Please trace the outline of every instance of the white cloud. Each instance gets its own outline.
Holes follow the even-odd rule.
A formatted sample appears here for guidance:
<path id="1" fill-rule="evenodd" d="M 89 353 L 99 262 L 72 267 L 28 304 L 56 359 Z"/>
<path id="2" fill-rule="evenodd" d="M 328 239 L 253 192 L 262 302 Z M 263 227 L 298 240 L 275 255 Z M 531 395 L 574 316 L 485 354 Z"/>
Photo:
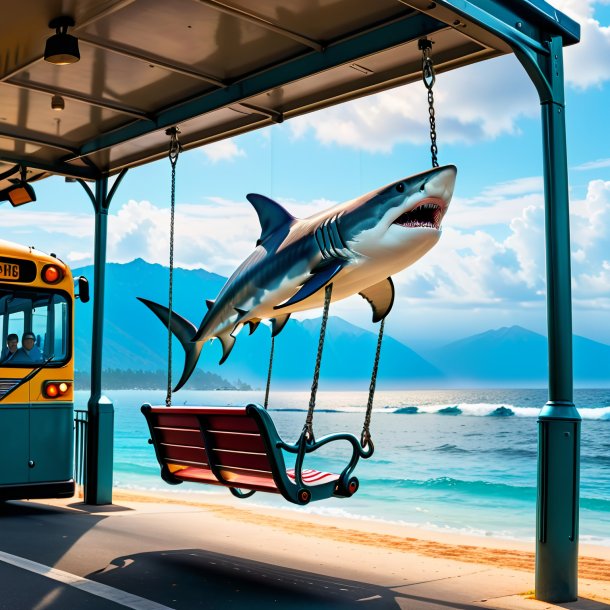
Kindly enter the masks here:
<path id="1" fill-rule="evenodd" d="M 483 139 L 492 139 L 504 133 L 517 133 L 516 120 L 523 116 L 538 116 L 539 108 L 535 91 L 515 57 L 504 57 L 443 74 L 438 79 L 435 88 L 435 101 L 438 136 L 446 143 L 473 142 Z M 395 145 L 401 142 L 420 144 L 427 142 L 429 137 L 427 97 L 423 83 L 415 83 L 293 119 L 288 123 L 294 137 L 300 138 L 311 129 L 318 140 L 325 144 L 335 144 L 375 152 L 390 152 Z"/>
<path id="2" fill-rule="evenodd" d="M 54 234 L 67 234 L 76 237 L 87 237 L 93 235 L 93 216 L 89 214 L 76 214 L 64 212 L 41 212 L 31 208 L 21 208 L 18 213 L 3 213 L 1 224 L 4 230 L 9 229 L 19 228 L 22 234 L 38 235 L 42 233 Z"/>
<path id="3" fill-rule="evenodd" d="M 583 89 L 593 86 L 597 86 L 610 79 L 610 27 L 602 26 L 595 17 L 595 2 L 588 0 L 553 0 L 553 6 L 565 13 L 579 23 L 581 27 L 581 39 L 579 43 L 565 49 L 564 56 L 566 82 L 578 88 Z"/>
<path id="4" fill-rule="evenodd" d="M 432 307 L 510 307 L 524 309 L 544 305 L 545 284 L 545 241 L 543 196 L 537 188 L 539 181 L 528 179 L 494 186 L 483 191 L 494 193 L 510 193 L 505 198 L 498 197 L 491 208 L 493 215 L 506 208 L 512 216 L 508 223 L 510 234 L 503 239 L 495 239 L 483 230 L 475 230 L 477 216 L 480 225 L 484 225 L 481 200 L 483 196 L 457 202 L 456 209 L 451 206 L 444 222 L 446 228 L 439 244 L 421 260 L 395 278 L 399 294 L 412 305 L 426 303 Z M 590 182 L 584 199 L 570 202 L 573 292 L 575 307 L 583 309 L 610 309 L 610 250 L 607 245 L 610 240 L 610 182 L 595 180 Z M 532 193 L 522 192 L 529 183 Z M 512 192 L 518 192 L 519 196 L 511 197 Z"/>
<path id="5" fill-rule="evenodd" d="M 579 171 L 585 171 L 610 167 L 610 158 L 603 159 L 599 159 L 592 161 L 586 162 L 572 168 L 573 169 Z"/>
<path id="6" fill-rule="evenodd" d="M 69 251 L 67 258 L 68 262 L 72 265 L 74 264 L 83 263 L 84 261 L 89 262 L 93 254 L 89 251 L 84 252 L 74 251 Z"/>
<path id="7" fill-rule="evenodd" d="M 205 156 L 213 163 L 217 163 L 221 161 L 232 161 L 236 158 L 246 156 L 245 151 L 238 146 L 233 138 L 229 138 L 203 146 L 201 149 Z"/>
<path id="8" fill-rule="evenodd" d="M 538 96 L 524 69 L 513 55 L 509 55 L 440 74 L 435 86 L 437 129 L 439 139 L 446 143 L 468 143 L 496 138 L 505 134 L 519 134 L 518 121 L 524 117 L 538 118 L 540 112 Z M 294 137 L 299 138 L 311 131 L 320 142 L 369 151 L 387 153 L 401 142 L 420 144 L 428 142 L 428 116 L 426 90 L 420 82 L 401 87 L 293 119 L 288 123 Z M 566 84 L 581 89 L 600 85 L 610 78 L 610 27 L 603 26 L 594 18 L 594 3 L 589 0 L 554 0 L 552 5 L 574 18 L 581 26 L 581 42 L 566 48 L 564 66 Z"/>

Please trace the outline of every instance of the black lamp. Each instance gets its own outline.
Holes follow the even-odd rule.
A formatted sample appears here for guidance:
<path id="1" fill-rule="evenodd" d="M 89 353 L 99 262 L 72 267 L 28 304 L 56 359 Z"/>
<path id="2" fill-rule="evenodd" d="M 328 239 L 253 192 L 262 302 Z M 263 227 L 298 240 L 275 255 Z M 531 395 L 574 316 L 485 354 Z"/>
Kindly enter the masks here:
<path id="1" fill-rule="evenodd" d="M 16 181 L 10 186 L 0 191 L 0 202 L 5 201 L 9 201 L 13 207 L 16 207 L 36 200 L 36 196 L 33 187 L 25 181 L 26 173 L 27 173 L 24 167 L 15 166 L 14 168 L 0 175 L 0 179 L 4 179 L 20 170 L 21 170 L 21 179 Z"/>
<path id="2" fill-rule="evenodd" d="M 56 30 L 56 33 L 47 39 L 45 48 L 44 57 L 45 60 L 56 65 L 65 65 L 74 63 L 80 60 L 80 56 L 77 37 L 67 34 L 67 28 L 75 25 L 74 18 L 67 16 L 61 16 L 54 19 L 49 22 L 49 27 Z"/>

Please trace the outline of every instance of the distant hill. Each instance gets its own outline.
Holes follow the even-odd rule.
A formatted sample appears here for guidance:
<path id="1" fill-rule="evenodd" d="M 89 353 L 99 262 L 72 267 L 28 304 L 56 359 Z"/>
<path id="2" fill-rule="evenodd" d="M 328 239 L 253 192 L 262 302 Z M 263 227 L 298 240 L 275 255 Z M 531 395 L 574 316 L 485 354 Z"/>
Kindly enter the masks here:
<path id="1" fill-rule="evenodd" d="M 516 386 L 546 385 L 548 376 L 547 337 L 518 326 L 512 326 L 484 332 L 449 344 L 439 349 L 426 353 L 426 358 L 444 372 L 452 385 L 471 386 L 481 385 Z M 573 344 L 574 354 L 574 373 L 575 381 L 579 386 L 598 387 L 607 387 L 610 383 L 610 346 L 575 335 Z"/>
<path id="2" fill-rule="evenodd" d="M 519 387 L 546 386 L 548 374 L 546 337 L 517 325 L 484 332 L 420 355 L 405 345 L 385 335 L 378 378 L 385 388 L 480 386 Z M 167 370 L 167 330 L 135 296 L 141 296 L 163 304 L 167 302 L 168 268 L 137 259 L 127 264 L 109 263 L 106 270 L 106 304 L 104 334 L 104 369 L 154 372 Z M 332 316 L 329 320 L 321 370 L 321 387 L 328 389 L 368 387 L 376 343 L 376 326 L 369 331 Z M 270 345 L 269 327 L 262 323 L 252 336 L 243 328 L 229 359 L 221 366 L 217 365 L 222 353 L 219 342 L 204 347 L 198 369 L 222 377 L 201 379 L 201 383 L 263 387 L 266 379 Z M 291 319 L 276 340 L 272 385 L 278 388 L 309 388 L 314 368 L 320 322 L 320 318 L 301 322 Z M 188 270 L 177 268 L 174 277 L 173 309 L 198 326 L 206 310 L 205 300 L 215 298 L 227 279 L 202 269 Z M 574 363 L 575 383 L 582 387 L 610 387 L 610 346 L 581 337 L 574 336 Z M 77 369 L 85 374 L 90 368 L 91 304 L 76 303 L 76 347 Z M 173 376 L 177 380 L 183 368 L 183 349 L 174 339 Z M 86 267 L 73 272 L 93 278 L 93 267 Z"/>
<path id="3" fill-rule="evenodd" d="M 141 296 L 163 304 L 167 304 L 168 268 L 137 259 L 127 264 L 109 263 L 106 269 L 106 296 L 103 363 L 105 369 L 156 371 L 167 366 L 167 330 L 159 321 L 136 297 Z M 330 316 L 321 370 L 321 386 L 325 389 L 355 387 L 362 389 L 368 387 L 377 339 L 376 333 L 355 326 L 339 318 Z M 238 381 L 257 387 L 265 386 L 270 346 L 270 334 L 268 326 L 261 324 L 253 336 L 243 329 L 229 358 L 222 366 L 217 365 L 222 353 L 219 342 L 204 347 L 198 368 L 220 376 L 234 384 Z M 276 340 L 273 374 L 274 387 L 310 387 L 315 361 L 320 319 L 301 321 L 290 320 Z M 379 370 L 379 380 L 386 387 L 432 386 L 443 382 L 444 374 L 408 347 L 386 335 Z M 214 299 L 227 279 L 204 270 L 175 269 L 173 309 L 198 326 L 206 310 L 205 299 Z M 90 342 L 92 318 L 92 304 L 76 303 L 76 354 L 78 371 L 88 371 L 90 367 Z M 178 342 L 173 342 L 173 375 L 177 380 L 182 371 L 184 353 Z M 93 279 L 93 267 L 86 267 L 73 272 Z"/>

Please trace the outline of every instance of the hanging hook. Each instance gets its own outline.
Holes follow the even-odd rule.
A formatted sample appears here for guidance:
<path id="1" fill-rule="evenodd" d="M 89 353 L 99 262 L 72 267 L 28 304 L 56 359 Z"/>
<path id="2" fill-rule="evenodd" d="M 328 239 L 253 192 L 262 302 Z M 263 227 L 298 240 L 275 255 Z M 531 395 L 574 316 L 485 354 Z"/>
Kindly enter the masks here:
<path id="1" fill-rule="evenodd" d="M 181 133 L 179 128 L 176 126 L 169 128 L 165 132 L 167 136 L 170 136 L 169 158 L 173 167 L 176 163 L 179 155 L 182 151 L 182 147 L 177 136 Z"/>
<path id="2" fill-rule="evenodd" d="M 418 47 L 422 52 L 422 79 L 428 93 L 430 136 L 431 144 L 430 148 L 433 168 L 439 166 L 437 157 L 438 149 L 436 142 L 437 137 L 436 130 L 434 100 L 433 87 L 435 83 L 435 72 L 431 55 L 430 55 L 433 42 L 424 37 L 418 41 Z"/>
<path id="3" fill-rule="evenodd" d="M 426 88 L 430 91 L 435 83 L 435 73 L 432 59 L 431 58 L 432 41 L 425 38 L 418 41 L 418 47 L 422 52 L 422 79 Z"/>

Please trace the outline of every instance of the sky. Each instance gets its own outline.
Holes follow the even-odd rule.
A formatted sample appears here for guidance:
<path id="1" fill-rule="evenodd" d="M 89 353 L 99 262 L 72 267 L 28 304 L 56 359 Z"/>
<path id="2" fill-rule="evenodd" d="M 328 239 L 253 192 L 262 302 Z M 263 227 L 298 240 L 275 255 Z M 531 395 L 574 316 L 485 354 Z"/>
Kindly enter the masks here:
<path id="1" fill-rule="evenodd" d="M 388 333 L 414 348 L 435 347 L 494 328 L 518 325 L 546 335 L 544 220 L 540 107 L 537 93 L 515 56 L 506 56 L 438 75 L 434 90 L 440 165 L 454 163 L 458 168 L 456 188 L 439 243 L 419 261 L 394 277 L 396 300 L 386 326 Z M 427 98 L 422 83 L 416 83 L 292 119 L 278 125 L 183 153 L 177 164 L 175 265 L 186 268 L 202 268 L 228 276 L 251 251 L 260 233 L 259 220 L 244 196 L 254 191 L 274 198 L 299 218 L 430 168 Z M 571 226 L 573 323 L 575 333 L 610 345 L 610 0 L 551 0 L 551 4 L 581 23 L 581 43 L 564 49 Z M 93 264 L 93 207 L 79 185 L 51 177 L 36 184 L 37 202 L 20 208 L 0 205 L 1 237 L 54 253 L 74 267 Z M 154 263 L 169 264 L 170 161 L 163 160 L 130 170 L 116 192 L 109 215 L 108 262 L 127 262 L 139 257 Z M 372 330 L 369 307 L 358 295 L 334 304 L 330 313 Z M 217 295 L 199 295 L 202 301 Z M 304 316 L 320 316 L 318 310 Z"/>

